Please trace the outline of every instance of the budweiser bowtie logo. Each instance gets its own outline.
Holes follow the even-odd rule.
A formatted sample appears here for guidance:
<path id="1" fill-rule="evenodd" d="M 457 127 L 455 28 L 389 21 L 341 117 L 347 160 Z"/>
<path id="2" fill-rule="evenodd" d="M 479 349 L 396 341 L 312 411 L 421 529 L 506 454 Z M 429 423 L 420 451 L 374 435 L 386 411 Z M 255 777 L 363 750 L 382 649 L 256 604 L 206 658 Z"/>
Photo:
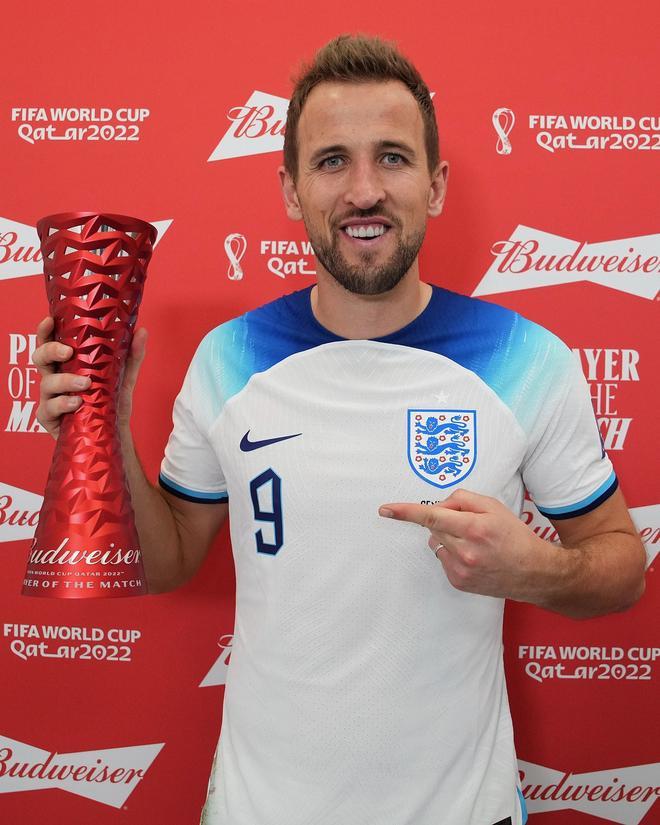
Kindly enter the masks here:
<path id="1" fill-rule="evenodd" d="M 485 295 L 586 281 L 653 300 L 660 288 L 660 234 L 594 243 L 572 240 L 519 224 L 508 240 L 496 241 L 490 249 L 495 259 L 472 295 Z"/>
<path id="2" fill-rule="evenodd" d="M 633 521 L 639 532 L 640 537 L 645 547 L 647 558 L 647 569 L 652 564 L 660 549 L 660 504 L 652 504 L 629 509 Z"/>
<path id="3" fill-rule="evenodd" d="M 233 637 L 230 633 L 221 637 L 218 642 L 218 646 L 221 652 L 217 659 L 208 672 L 200 684 L 200 687 L 225 685 L 230 660 Z"/>
<path id="4" fill-rule="evenodd" d="M 559 771 L 519 760 L 520 781 L 529 814 L 570 809 L 624 825 L 638 825 L 660 795 L 660 763 L 577 774 Z"/>
<path id="5" fill-rule="evenodd" d="M 219 160 L 279 151 L 283 148 L 283 140 L 288 104 L 288 99 L 255 90 L 244 105 L 230 108 L 225 115 L 230 122 L 230 126 L 208 159 L 209 162 Z"/>
<path id="6" fill-rule="evenodd" d="M 637 507 L 633 507 L 629 510 L 632 520 L 638 531 L 645 548 L 647 556 L 647 568 L 652 564 L 660 549 L 660 504 L 653 504 Z M 541 538 L 553 542 L 559 542 L 559 537 L 557 532 L 549 520 L 541 514 L 531 500 L 525 499 L 521 518 L 529 528 Z"/>
<path id="7" fill-rule="evenodd" d="M 255 90 L 244 105 L 234 106 L 227 110 L 226 117 L 231 124 L 208 159 L 209 162 L 220 160 L 280 151 L 283 147 L 289 99 Z M 432 99 L 435 93 L 431 92 Z"/>
<path id="8" fill-rule="evenodd" d="M 143 777 L 165 743 L 73 753 L 60 753 L 43 750 L 0 735 L 0 793 L 56 788 L 117 808 L 121 807 Z"/>
<path id="9" fill-rule="evenodd" d="M 41 496 L 7 484 L 0 482 L 0 543 L 32 538 L 34 534 L 43 500 Z"/>
<path id="10" fill-rule="evenodd" d="M 16 278 L 35 275 L 43 273 L 42 257 L 40 251 L 40 242 L 36 231 L 36 227 L 9 219 L 0 216 L 0 280 Z M 158 231 L 158 236 L 154 246 L 156 246 L 171 224 L 173 220 L 151 221 Z"/>

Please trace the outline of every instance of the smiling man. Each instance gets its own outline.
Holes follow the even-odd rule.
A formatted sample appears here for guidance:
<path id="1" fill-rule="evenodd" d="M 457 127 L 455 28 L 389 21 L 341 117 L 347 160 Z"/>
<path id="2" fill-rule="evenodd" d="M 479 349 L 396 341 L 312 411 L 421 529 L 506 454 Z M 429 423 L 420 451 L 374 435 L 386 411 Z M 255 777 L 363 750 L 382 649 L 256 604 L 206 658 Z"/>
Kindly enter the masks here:
<path id="1" fill-rule="evenodd" d="M 524 601 L 577 618 L 626 609 L 643 591 L 644 555 L 600 441 L 585 382 L 570 351 L 552 334 L 508 310 L 431 286 L 420 279 L 418 257 L 428 219 L 442 213 L 448 165 L 439 158 L 436 122 L 428 89 L 413 66 L 391 46 L 375 38 L 340 37 L 322 49 L 297 83 L 289 108 L 281 182 L 288 217 L 304 222 L 318 260 L 318 283 L 219 326 L 201 341 L 178 398 L 158 489 L 147 483 L 134 453 L 129 426 L 131 393 L 144 352 L 144 333 L 136 334 L 122 394 L 119 424 L 146 570 L 153 593 L 176 587 L 195 573 L 229 510 L 237 581 L 236 627 L 225 697 L 223 726 L 205 814 L 207 825 L 518 825 L 527 820 L 519 785 L 502 661 L 502 617 L 505 598 Z M 56 436 L 60 415 L 77 407 L 75 376 L 53 373 L 52 364 L 71 355 L 49 340 L 51 321 L 39 327 L 40 347 L 33 358 L 43 373 L 40 422 Z M 525 485 L 560 533 L 561 548 L 541 541 L 519 520 Z"/>
<path id="2" fill-rule="evenodd" d="M 417 256 L 424 238 L 427 218 L 440 213 L 444 195 L 447 163 L 439 164 L 437 148 L 432 158 L 428 158 L 424 142 L 424 125 L 419 105 L 401 81 L 366 81 L 360 84 L 327 81 L 314 87 L 307 98 L 304 111 L 297 125 L 298 135 L 294 150 L 289 139 L 285 152 L 286 167 L 282 174 L 288 213 L 294 219 L 304 219 L 307 232 L 320 264 L 344 290 L 361 295 L 381 295 L 395 288 L 405 276 L 412 282 L 417 271 Z M 300 156 L 298 142 L 303 148 Z"/>

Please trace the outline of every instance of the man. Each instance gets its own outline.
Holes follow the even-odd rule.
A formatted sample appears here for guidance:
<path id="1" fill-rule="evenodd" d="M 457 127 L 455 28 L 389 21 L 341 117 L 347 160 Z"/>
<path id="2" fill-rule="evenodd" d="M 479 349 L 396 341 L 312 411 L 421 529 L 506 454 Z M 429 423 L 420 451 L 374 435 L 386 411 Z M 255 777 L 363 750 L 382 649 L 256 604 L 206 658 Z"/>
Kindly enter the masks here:
<path id="1" fill-rule="evenodd" d="M 289 110 L 281 182 L 288 216 L 303 221 L 318 259 L 318 283 L 222 325 L 207 335 L 195 355 L 174 409 L 174 423 L 157 490 L 148 483 L 139 466 L 129 433 L 130 397 L 144 352 L 144 333 L 136 333 L 122 398 L 120 428 L 147 575 L 153 593 L 174 588 L 195 573 L 231 506 L 231 531 L 237 578 L 236 628 L 221 737 L 207 810 L 208 825 L 487 825 L 524 822 L 501 655 L 501 627 L 504 598 L 526 601 L 569 616 L 587 617 L 627 608 L 643 591 L 644 554 L 599 439 L 586 385 L 569 350 L 547 331 L 503 308 L 447 292 L 419 281 L 418 255 L 428 218 L 441 214 L 449 165 L 438 156 L 437 129 L 428 90 L 414 67 L 389 45 L 373 38 L 340 37 L 323 48 L 296 86 Z M 86 385 L 51 369 L 71 352 L 47 341 L 34 356 L 43 373 L 40 421 L 56 436 L 59 416 L 81 402 L 61 394 Z M 557 528 L 563 547 L 542 542 L 519 520 L 525 485 Z M 38 329 L 43 343 L 51 332 L 48 319 Z"/>

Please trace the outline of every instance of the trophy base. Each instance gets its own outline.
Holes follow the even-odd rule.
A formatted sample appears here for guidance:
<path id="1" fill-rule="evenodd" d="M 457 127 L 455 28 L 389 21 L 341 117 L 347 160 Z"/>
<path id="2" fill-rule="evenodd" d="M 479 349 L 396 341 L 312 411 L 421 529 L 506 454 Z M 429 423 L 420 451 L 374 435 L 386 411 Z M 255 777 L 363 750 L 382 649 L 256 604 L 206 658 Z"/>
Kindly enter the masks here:
<path id="1" fill-rule="evenodd" d="M 148 595 L 148 590 L 144 578 L 109 582 L 105 586 L 101 583 L 73 580 L 58 580 L 56 577 L 44 577 L 39 580 L 25 578 L 20 595 L 34 597 L 78 600 L 87 599 L 97 599 L 122 598 Z"/>

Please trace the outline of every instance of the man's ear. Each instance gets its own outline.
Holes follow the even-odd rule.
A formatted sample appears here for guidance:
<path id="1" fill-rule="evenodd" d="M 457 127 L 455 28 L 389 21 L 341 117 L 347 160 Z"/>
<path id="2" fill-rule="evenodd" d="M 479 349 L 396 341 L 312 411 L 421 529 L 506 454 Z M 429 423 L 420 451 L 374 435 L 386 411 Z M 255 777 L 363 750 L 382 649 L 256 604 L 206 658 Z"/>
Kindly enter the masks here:
<path id="1" fill-rule="evenodd" d="M 299 201 L 298 196 L 293 178 L 284 166 L 280 166 L 278 170 L 286 211 L 289 218 L 296 221 L 302 220 L 302 212 Z"/>
<path id="2" fill-rule="evenodd" d="M 428 207 L 427 212 L 430 217 L 435 217 L 441 214 L 443 208 L 447 185 L 449 166 L 448 161 L 441 161 L 431 179 L 431 183 L 429 191 Z"/>

